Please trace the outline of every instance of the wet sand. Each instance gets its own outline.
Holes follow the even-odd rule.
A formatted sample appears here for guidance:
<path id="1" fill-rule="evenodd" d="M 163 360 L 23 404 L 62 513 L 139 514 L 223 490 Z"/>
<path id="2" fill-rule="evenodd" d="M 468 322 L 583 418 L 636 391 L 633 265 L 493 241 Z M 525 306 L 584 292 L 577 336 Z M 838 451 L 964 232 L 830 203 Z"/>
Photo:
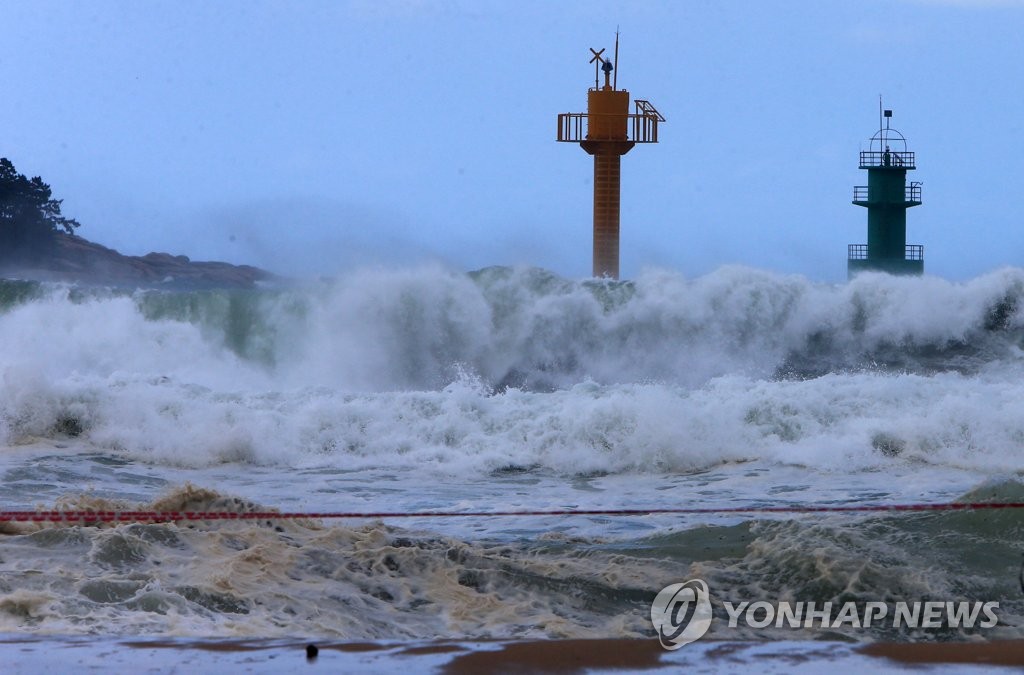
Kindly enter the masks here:
<path id="1" fill-rule="evenodd" d="M 1024 666 L 1024 640 L 1001 641 L 970 643 L 875 643 L 860 648 L 861 653 L 906 664 L 965 664 L 1007 666 Z"/>
<path id="2" fill-rule="evenodd" d="M 183 669 L 196 674 L 229 670 L 257 673 L 356 671 L 386 673 L 430 672 L 454 675 L 491 673 L 675 672 L 684 667 L 690 672 L 784 673 L 814 673 L 826 668 L 856 669 L 861 675 L 913 668 L 919 672 L 1008 672 L 1007 667 L 1024 667 L 1024 640 L 971 643 L 881 643 L 867 644 L 797 641 L 773 642 L 698 642 L 669 653 L 654 640 L 437 641 L 416 643 L 361 642 L 312 642 L 296 640 L 203 640 L 30 637 L 10 635 L 0 637 L 0 656 L 7 672 L 24 673 L 71 669 L 77 672 L 164 672 Z M 317 657 L 306 657 L 308 644 L 317 644 Z"/>

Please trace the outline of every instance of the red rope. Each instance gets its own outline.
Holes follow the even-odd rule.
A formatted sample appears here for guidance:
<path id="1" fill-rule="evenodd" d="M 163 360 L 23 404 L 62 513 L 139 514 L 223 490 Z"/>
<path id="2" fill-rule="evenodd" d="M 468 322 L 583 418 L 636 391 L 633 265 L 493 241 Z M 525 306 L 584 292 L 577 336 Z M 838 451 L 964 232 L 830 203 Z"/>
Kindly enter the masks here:
<path id="1" fill-rule="evenodd" d="M 433 512 L 342 512 L 310 513 L 290 512 L 168 511 L 111 511 L 89 510 L 11 511 L 0 511 L 0 522 L 159 522 L 212 520 L 362 519 L 489 517 L 598 516 L 693 515 L 743 514 L 748 513 L 791 513 L 795 514 L 826 513 L 898 512 L 915 511 L 919 512 L 1012 509 L 1024 508 L 1024 502 L 967 502 L 963 503 L 936 503 L 882 504 L 833 506 L 824 505 L 756 506 L 709 508 L 598 509 L 560 510 Z"/>

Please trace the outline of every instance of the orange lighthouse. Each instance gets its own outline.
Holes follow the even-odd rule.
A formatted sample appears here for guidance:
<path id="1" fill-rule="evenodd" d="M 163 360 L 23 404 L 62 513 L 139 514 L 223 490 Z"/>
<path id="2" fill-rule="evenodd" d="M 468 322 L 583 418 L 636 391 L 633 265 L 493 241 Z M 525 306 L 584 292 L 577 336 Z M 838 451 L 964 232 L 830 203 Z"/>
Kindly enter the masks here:
<path id="1" fill-rule="evenodd" d="M 564 113 L 558 115 L 558 142 L 578 142 L 583 149 L 594 158 L 593 255 L 593 276 L 619 279 L 620 185 L 620 158 L 638 143 L 656 143 L 658 139 L 658 123 L 666 120 L 647 100 L 635 100 L 635 113 L 629 114 L 629 91 L 617 89 L 617 74 L 618 38 L 617 36 L 614 62 L 601 56 L 604 50 L 589 50 L 594 54 L 590 61 L 595 64 L 595 86 L 588 91 L 588 107 L 586 113 Z M 604 86 L 599 86 L 599 70 L 604 73 Z"/>

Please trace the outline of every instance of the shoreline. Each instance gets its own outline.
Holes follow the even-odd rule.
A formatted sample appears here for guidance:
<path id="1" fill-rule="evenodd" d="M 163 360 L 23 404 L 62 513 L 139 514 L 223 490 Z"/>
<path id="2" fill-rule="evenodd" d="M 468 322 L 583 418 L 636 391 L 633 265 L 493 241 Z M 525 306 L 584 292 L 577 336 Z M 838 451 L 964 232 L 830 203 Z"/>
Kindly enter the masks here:
<path id="1" fill-rule="evenodd" d="M 830 641 L 699 641 L 674 651 L 663 650 L 656 639 L 453 640 L 447 639 L 405 642 L 278 639 L 187 639 L 148 637 L 45 636 L 0 634 L 0 649 L 12 672 L 30 672 L 74 664 L 78 670 L 116 670 L 133 668 L 143 664 L 150 668 L 189 667 L 203 672 L 241 666 L 250 672 L 293 672 L 319 666 L 337 672 L 356 669 L 400 673 L 429 671 L 454 675 L 507 672 L 555 673 L 604 672 L 676 672 L 682 667 L 702 670 L 769 673 L 819 672 L 823 666 L 857 669 L 862 673 L 883 672 L 910 667 L 923 672 L 946 671 L 955 664 L 960 672 L 980 672 L 1024 665 L 1024 640 L 1017 639 L 982 642 L 853 643 Z M 308 658 L 306 648 L 315 643 L 317 656 Z"/>
<path id="2" fill-rule="evenodd" d="M 140 256 L 126 255 L 77 235 L 57 232 L 52 250 L 38 260 L 30 261 L 0 260 L 0 276 L 9 279 L 21 279 L 45 282 L 72 283 L 90 286 L 169 289 L 174 290 L 237 289 L 255 289 L 262 283 L 280 282 L 281 278 L 268 271 L 254 266 L 217 261 L 193 261 L 188 256 L 157 252 L 151 252 Z"/>

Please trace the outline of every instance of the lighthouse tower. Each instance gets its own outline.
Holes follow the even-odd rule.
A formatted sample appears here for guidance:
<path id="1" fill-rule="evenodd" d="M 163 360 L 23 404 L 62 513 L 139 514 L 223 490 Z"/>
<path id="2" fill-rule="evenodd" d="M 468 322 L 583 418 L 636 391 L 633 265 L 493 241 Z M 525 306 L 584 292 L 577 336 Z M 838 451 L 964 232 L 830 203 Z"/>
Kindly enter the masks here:
<path id="1" fill-rule="evenodd" d="M 868 170 L 868 186 L 854 186 L 853 204 L 868 208 L 868 244 L 850 244 L 848 248 L 848 277 L 852 278 L 856 273 L 869 270 L 908 275 L 919 275 L 924 272 L 923 245 L 906 245 L 906 215 L 907 209 L 921 204 L 921 183 L 916 181 L 907 184 L 907 171 L 916 169 L 914 152 L 908 151 L 904 135 L 889 126 L 892 110 L 880 110 L 880 129 L 871 139 L 870 150 L 860 152 L 860 169 Z"/>
<path id="2" fill-rule="evenodd" d="M 618 36 L 616 38 L 615 57 L 614 61 L 602 57 L 604 49 L 597 51 L 591 49 L 593 56 L 589 61 L 595 64 L 595 86 L 588 91 L 588 107 L 586 113 L 564 113 L 558 115 L 558 141 L 577 143 L 594 158 L 593 203 L 593 276 L 619 279 L 620 184 L 620 158 L 638 143 L 656 143 L 658 138 L 658 123 L 666 120 L 647 100 L 635 100 L 635 113 L 629 114 L 629 91 L 617 89 Z M 603 86 L 598 82 L 603 71 Z"/>

